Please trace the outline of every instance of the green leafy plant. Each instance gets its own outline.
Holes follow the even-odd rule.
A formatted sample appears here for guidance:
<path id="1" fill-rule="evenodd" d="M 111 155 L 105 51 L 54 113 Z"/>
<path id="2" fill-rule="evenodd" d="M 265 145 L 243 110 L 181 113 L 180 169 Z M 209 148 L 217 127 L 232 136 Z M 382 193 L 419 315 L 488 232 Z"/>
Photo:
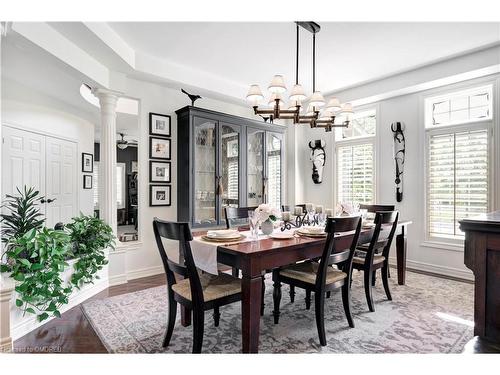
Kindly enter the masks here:
<path id="1" fill-rule="evenodd" d="M 19 283 L 15 288 L 18 294 L 16 301 L 16 306 L 23 309 L 23 313 L 29 313 L 36 314 L 39 321 L 47 319 L 51 314 L 56 317 L 61 317 L 59 309 L 61 305 L 68 303 L 68 298 L 72 290 L 71 285 L 66 287 L 60 275 L 68 265 L 66 258 L 70 250 L 70 237 L 67 233 L 46 228 L 32 229 L 20 237 L 11 237 L 7 247 L 6 254 L 9 264 L 2 266 L 2 272 L 11 270 L 11 277 Z M 24 253 L 25 257 L 20 257 L 20 253 Z"/>
<path id="2" fill-rule="evenodd" d="M 39 191 L 32 187 L 29 188 L 25 186 L 22 191 L 17 187 L 18 196 L 7 195 L 2 207 L 8 210 L 8 213 L 0 215 L 2 242 L 7 243 L 12 237 L 21 237 L 32 229 L 38 229 L 42 227 L 44 222 L 43 216 L 40 212 L 37 204 L 43 198 L 39 196 Z"/>
<path id="3" fill-rule="evenodd" d="M 104 250 L 109 247 L 114 249 L 115 239 L 111 227 L 99 218 L 92 216 L 80 215 L 79 217 L 73 218 L 72 222 L 65 227 L 69 230 L 69 235 L 73 244 L 73 256 L 78 259 L 74 265 L 74 272 L 71 278 L 71 282 L 75 287 L 80 288 L 82 284 L 93 283 L 94 279 L 98 279 L 97 272 L 103 268 L 108 262 Z"/>

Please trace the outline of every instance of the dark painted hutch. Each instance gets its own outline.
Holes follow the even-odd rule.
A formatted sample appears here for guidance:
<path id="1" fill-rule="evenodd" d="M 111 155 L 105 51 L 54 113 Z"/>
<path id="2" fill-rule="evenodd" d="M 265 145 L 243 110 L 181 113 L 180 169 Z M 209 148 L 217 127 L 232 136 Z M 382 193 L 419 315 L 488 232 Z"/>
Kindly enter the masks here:
<path id="1" fill-rule="evenodd" d="M 266 202 L 277 207 L 281 207 L 282 201 L 283 156 L 284 148 L 283 141 L 285 128 L 282 126 L 231 115 L 191 106 L 187 106 L 176 111 L 177 117 L 177 187 L 178 221 L 191 223 L 192 227 L 202 227 L 219 226 L 224 224 L 224 206 L 238 207 L 253 206 Z"/>

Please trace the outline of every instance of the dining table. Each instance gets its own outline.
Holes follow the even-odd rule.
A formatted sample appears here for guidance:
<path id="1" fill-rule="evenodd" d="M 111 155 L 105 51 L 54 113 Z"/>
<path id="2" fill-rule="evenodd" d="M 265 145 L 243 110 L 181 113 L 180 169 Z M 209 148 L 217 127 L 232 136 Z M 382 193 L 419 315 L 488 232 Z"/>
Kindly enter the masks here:
<path id="1" fill-rule="evenodd" d="M 321 257 L 326 240 L 324 237 L 311 237 L 295 235 L 288 239 L 273 239 L 268 236 L 260 235 L 257 239 L 250 241 L 244 241 L 231 244 L 221 244 L 216 246 L 216 256 L 217 262 L 241 270 L 242 299 L 241 303 L 242 349 L 242 353 L 258 353 L 261 315 L 261 307 L 262 275 L 267 271 L 301 261 Z M 398 224 L 395 238 L 397 266 L 397 277 L 399 286 L 405 284 L 407 240 L 407 229 L 412 222 L 408 220 L 400 220 Z M 354 236 L 354 232 L 335 233 L 335 251 L 342 251 L 350 247 Z M 374 229 L 373 227 L 367 228 L 363 227 L 360 232 L 359 245 L 370 242 Z M 191 312 L 185 308 L 181 308 L 181 325 L 186 326 L 191 324 Z M 192 234 L 199 237 L 207 231 L 197 231 Z"/>

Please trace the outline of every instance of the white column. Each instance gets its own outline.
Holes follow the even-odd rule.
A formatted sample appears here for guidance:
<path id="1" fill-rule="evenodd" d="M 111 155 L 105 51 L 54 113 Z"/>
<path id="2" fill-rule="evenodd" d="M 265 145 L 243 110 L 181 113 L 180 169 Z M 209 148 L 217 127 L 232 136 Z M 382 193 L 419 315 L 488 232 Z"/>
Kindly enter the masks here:
<path id="1" fill-rule="evenodd" d="M 11 298 L 14 291 L 14 284 L 10 278 L 5 276 L 6 275 L 1 275 L 0 278 L 0 352 L 7 352 L 12 351 L 12 339 L 10 333 L 10 318 Z"/>
<path id="2" fill-rule="evenodd" d="M 100 144 L 99 179 L 99 206 L 100 218 L 110 225 L 116 236 L 117 228 L 117 202 L 116 179 L 116 156 L 117 152 L 116 143 L 116 105 L 121 93 L 105 89 L 98 88 L 93 90 L 93 94 L 99 99 L 101 119 Z"/>

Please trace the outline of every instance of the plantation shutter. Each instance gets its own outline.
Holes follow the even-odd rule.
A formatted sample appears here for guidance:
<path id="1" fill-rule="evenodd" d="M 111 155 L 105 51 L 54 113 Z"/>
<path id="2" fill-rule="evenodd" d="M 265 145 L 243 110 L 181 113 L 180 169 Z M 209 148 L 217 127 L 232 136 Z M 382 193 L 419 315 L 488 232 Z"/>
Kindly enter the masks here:
<path id="1" fill-rule="evenodd" d="M 337 194 L 339 202 L 372 203 L 374 199 L 374 148 L 372 143 L 356 145 L 339 146 L 337 150 L 337 166 L 338 170 L 337 175 L 338 192 Z"/>
<path id="2" fill-rule="evenodd" d="M 430 136 L 429 143 L 428 190 L 429 230 L 430 236 L 434 235 L 447 237 L 464 236 L 459 229 L 458 221 L 468 217 L 487 212 L 488 208 L 488 133 L 486 129 L 472 131 L 458 132 L 447 134 Z"/>

